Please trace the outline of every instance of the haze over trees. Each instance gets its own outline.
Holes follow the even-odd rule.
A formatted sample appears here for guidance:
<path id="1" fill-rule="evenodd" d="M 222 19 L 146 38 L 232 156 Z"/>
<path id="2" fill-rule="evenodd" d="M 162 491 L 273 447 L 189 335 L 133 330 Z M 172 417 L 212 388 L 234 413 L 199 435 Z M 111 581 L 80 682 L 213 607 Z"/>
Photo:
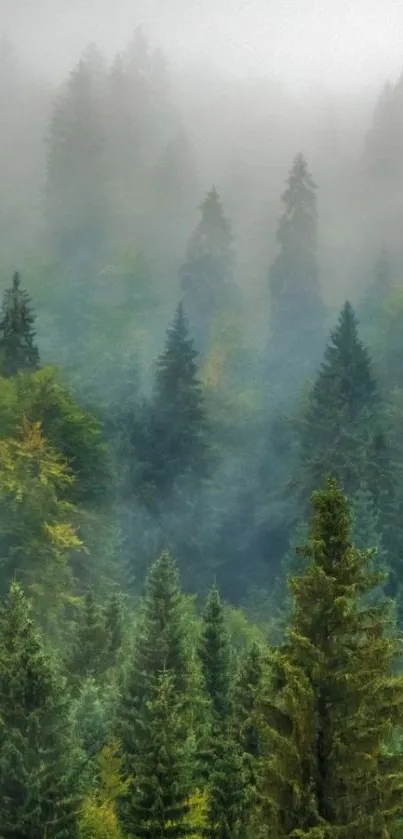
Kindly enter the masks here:
<path id="1" fill-rule="evenodd" d="M 140 28 L 113 57 L 90 45 L 62 81 L 35 76 L 9 42 L 0 41 L 0 272 L 3 294 L 0 316 L 0 837 L 7 839 L 165 839 L 191 836 L 224 839 L 280 839 L 284 837 L 398 839 L 403 819 L 403 697 L 401 635 L 403 624 L 403 252 L 401 242 L 403 109 L 402 80 L 370 93 L 372 112 L 358 95 L 296 100 L 277 84 L 175 67 Z"/>

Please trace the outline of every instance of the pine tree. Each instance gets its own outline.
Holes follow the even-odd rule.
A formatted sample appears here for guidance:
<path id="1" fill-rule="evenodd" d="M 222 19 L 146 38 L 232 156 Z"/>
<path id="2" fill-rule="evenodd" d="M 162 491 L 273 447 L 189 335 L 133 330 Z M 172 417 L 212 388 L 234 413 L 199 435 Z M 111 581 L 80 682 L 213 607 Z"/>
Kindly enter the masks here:
<path id="1" fill-rule="evenodd" d="M 75 836 L 76 791 L 72 780 L 74 765 L 65 684 L 50 658 L 45 652 L 42 640 L 31 618 L 29 605 L 18 585 L 13 583 L 8 597 L 0 604 L 0 835 L 6 839 L 42 839 L 46 836 L 56 839 Z"/>
<path id="2" fill-rule="evenodd" d="M 4 292 L 0 324 L 0 348 L 1 370 L 2 375 L 7 377 L 14 376 L 19 371 L 33 372 L 39 368 L 39 353 L 35 343 L 35 337 L 34 324 L 35 318 L 32 312 L 30 298 L 28 292 L 20 287 L 20 275 L 16 272 L 13 277 L 12 286 Z"/>
<path id="3" fill-rule="evenodd" d="M 174 824 L 180 823 L 179 798 L 186 799 L 184 756 L 191 733 L 185 723 L 189 696 L 188 691 L 190 666 L 178 573 L 175 563 L 167 554 L 163 554 L 150 568 L 133 655 L 122 689 L 122 698 L 117 716 L 117 733 L 121 742 L 125 774 L 135 780 L 121 803 L 122 819 L 129 834 L 149 836 L 147 824 L 155 824 L 155 819 L 169 819 L 168 802 L 173 806 Z M 175 772 L 182 779 L 183 789 L 175 805 L 172 798 Z M 166 772 L 160 773 L 158 769 L 158 754 L 163 761 Z M 150 742 L 150 730 L 152 734 L 152 749 Z M 154 786 L 156 775 L 159 783 Z"/>
<path id="4" fill-rule="evenodd" d="M 270 326 L 271 332 L 268 350 L 270 380 L 278 380 L 283 389 L 298 386 L 303 376 L 310 374 L 321 347 L 323 338 L 323 327 L 325 312 L 319 284 L 317 258 L 317 219 L 316 186 L 309 172 L 307 164 L 302 154 L 298 154 L 293 163 L 282 198 L 284 207 L 277 233 L 279 252 L 270 270 L 271 318 Z"/>
<path id="5" fill-rule="evenodd" d="M 335 481 L 329 479 L 324 489 L 312 495 L 314 512 L 308 542 L 300 551 L 310 560 L 306 573 L 290 582 L 294 601 L 291 621 L 285 642 L 271 653 L 271 686 L 260 709 L 262 727 L 266 740 L 261 791 L 265 799 L 264 815 L 268 835 L 282 837 L 294 835 L 338 837 L 343 836 L 371 837 L 394 836 L 403 814 L 403 774 L 399 755 L 393 752 L 393 737 L 400 729 L 403 707 L 403 677 L 396 670 L 398 647 L 391 611 L 385 602 L 368 602 L 381 576 L 371 570 L 371 550 L 361 551 L 351 544 L 351 528 L 348 502 Z"/>
<path id="6" fill-rule="evenodd" d="M 48 152 L 46 194 L 46 219 L 51 246 L 58 259 L 67 268 L 73 272 L 73 278 L 81 283 L 89 278 L 95 267 L 101 266 L 106 240 L 105 145 L 102 114 L 102 78 L 101 59 L 92 52 L 86 53 L 72 72 L 64 88 L 55 100 L 50 122 L 47 141 Z M 71 306 L 71 301 L 66 297 L 66 305 Z M 82 293 L 78 302 L 83 303 Z M 68 292 L 71 297 L 71 281 Z"/>
<path id="7" fill-rule="evenodd" d="M 351 304 L 346 302 L 340 314 L 338 324 L 331 334 L 320 370 L 313 387 L 301 434 L 301 453 L 303 493 L 305 497 L 320 485 L 328 473 L 337 476 L 346 492 L 351 497 L 363 481 L 377 501 L 386 478 L 385 443 L 382 433 L 379 399 L 370 357 L 358 336 L 358 324 Z"/>
<path id="8" fill-rule="evenodd" d="M 201 756 L 202 772 L 207 781 L 208 799 L 207 834 L 215 839 L 234 839 L 241 836 L 246 812 L 246 775 L 242 751 L 231 727 L 231 684 L 229 639 L 226 631 L 223 605 L 215 585 L 209 592 L 204 611 L 199 653 L 207 696 L 210 702 L 211 717 L 209 734 L 204 752 Z"/>
<path id="9" fill-rule="evenodd" d="M 103 664 L 106 670 L 115 665 L 123 644 L 124 628 L 122 602 L 121 598 L 117 593 L 113 593 L 106 604 L 104 621 L 106 641 L 103 659 Z"/>
<path id="10" fill-rule="evenodd" d="M 142 712 L 142 734 L 144 739 L 138 751 L 136 762 L 136 773 L 134 782 L 130 787 L 123 813 L 124 824 L 130 835 L 152 839 L 165 839 L 191 835 L 189 822 L 191 779 L 188 753 L 184 736 L 181 704 L 176 691 L 175 680 L 169 671 L 163 670 L 154 681 L 150 698 Z"/>
<path id="11" fill-rule="evenodd" d="M 228 721 L 230 710 L 230 688 L 231 684 L 229 639 L 226 631 L 223 605 L 217 587 L 213 586 L 209 593 L 204 610 L 199 654 L 201 661 L 206 691 L 210 701 L 214 722 L 219 725 Z"/>
<path id="12" fill-rule="evenodd" d="M 93 592 L 90 591 L 85 595 L 82 610 L 77 621 L 76 635 L 69 667 L 73 677 L 73 681 L 79 684 L 82 679 L 91 676 L 98 678 L 103 670 L 105 651 L 108 640 L 105 628 L 104 617 L 101 610 L 94 597 Z"/>
<path id="13" fill-rule="evenodd" d="M 211 324 L 214 316 L 234 302 L 232 236 L 229 223 L 225 217 L 219 195 L 214 186 L 201 205 L 202 217 L 189 241 L 185 261 L 181 271 L 181 283 L 184 307 L 188 314 L 197 349 L 200 353 L 204 353 L 208 345 Z"/>
<path id="14" fill-rule="evenodd" d="M 137 445 L 142 462 L 137 478 L 143 499 L 159 500 L 166 497 L 179 479 L 201 477 L 207 472 L 206 416 L 197 368 L 197 354 L 189 337 L 187 320 L 181 304 L 179 305 L 172 325 L 168 332 L 165 349 L 158 360 L 154 393 L 146 426 Z"/>

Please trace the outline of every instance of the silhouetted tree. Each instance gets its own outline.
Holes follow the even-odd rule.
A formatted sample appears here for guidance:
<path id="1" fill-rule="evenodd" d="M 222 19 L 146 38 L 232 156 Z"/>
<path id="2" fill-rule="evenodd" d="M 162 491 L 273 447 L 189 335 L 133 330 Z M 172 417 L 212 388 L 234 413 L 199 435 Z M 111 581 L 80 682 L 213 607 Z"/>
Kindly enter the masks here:
<path id="1" fill-rule="evenodd" d="M 36 334 L 34 328 L 35 317 L 32 311 L 30 297 L 27 291 L 21 288 L 20 278 L 19 274 L 15 272 L 11 288 L 5 291 L 3 299 L 0 324 L 0 348 L 1 370 L 2 374 L 7 377 L 13 376 L 19 371 L 33 372 L 39 367 L 39 353 L 35 341 Z"/>

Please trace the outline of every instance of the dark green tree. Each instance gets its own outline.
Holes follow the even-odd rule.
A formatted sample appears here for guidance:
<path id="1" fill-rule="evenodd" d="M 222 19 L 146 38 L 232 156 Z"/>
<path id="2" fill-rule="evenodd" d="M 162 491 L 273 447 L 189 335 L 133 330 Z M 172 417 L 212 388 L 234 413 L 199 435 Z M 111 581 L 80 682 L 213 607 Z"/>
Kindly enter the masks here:
<path id="1" fill-rule="evenodd" d="M 214 584 L 208 595 L 204 610 L 199 653 L 201 661 L 206 691 L 209 698 L 214 722 L 220 725 L 228 722 L 230 711 L 230 694 L 231 682 L 229 637 L 226 631 L 224 610 L 218 589 Z"/>
<path id="2" fill-rule="evenodd" d="M 189 241 L 185 261 L 181 271 L 182 300 L 189 319 L 196 346 L 200 353 L 204 353 L 208 345 L 211 325 L 215 316 L 234 302 L 232 236 L 229 223 L 225 217 L 219 195 L 214 186 L 201 205 L 201 219 Z"/>
<path id="3" fill-rule="evenodd" d="M 149 572 L 132 659 L 125 674 L 121 701 L 117 716 L 117 733 L 121 743 L 124 767 L 127 776 L 134 780 L 121 803 L 121 811 L 124 824 L 131 835 L 148 835 L 148 824 L 154 824 L 162 807 L 166 820 L 168 811 L 161 802 L 175 806 L 172 797 L 174 771 L 182 777 L 183 753 L 188 744 L 189 730 L 185 724 L 190 668 L 181 592 L 176 564 L 167 554 L 163 554 L 154 564 Z M 158 771 L 158 754 L 161 760 L 165 748 L 164 767 L 168 772 Z M 167 768 L 175 753 L 179 764 L 175 770 L 171 762 L 169 773 Z M 152 730 L 152 750 L 150 744 L 150 726 Z"/>
<path id="4" fill-rule="evenodd" d="M 357 320 L 350 302 L 346 302 L 341 312 L 337 326 L 332 332 L 324 355 L 324 359 L 310 395 L 308 408 L 305 415 L 300 440 L 301 445 L 302 483 L 304 498 L 321 485 L 328 473 L 337 476 L 347 494 L 351 497 L 364 481 L 376 502 L 384 491 L 390 490 L 390 480 L 386 444 L 381 423 L 380 404 L 376 382 L 372 369 L 371 357 L 359 338 Z"/>
<path id="5" fill-rule="evenodd" d="M 138 437 L 134 441 L 134 449 L 141 461 L 135 480 L 139 486 L 142 499 L 154 501 L 167 497 L 178 480 L 200 478 L 206 473 L 207 463 L 206 416 L 201 385 L 198 378 L 197 355 L 188 332 L 187 319 L 180 303 L 172 325 L 168 331 L 165 349 L 158 360 L 154 393 Z"/>
<path id="6" fill-rule="evenodd" d="M 0 604 L 0 835 L 6 839 L 41 839 L 45 836 L 54 839 L 72 839 L 75 835 L 75 815 L 77 808 L 76 790 L 72 779 L 74 766 L 66 687 L 52 660 L 45 652 L 42 640 L 31 618 L 30 608 L 20 587 L 13 583 L 8 596 Z"/>
<path id="7" fill-rule="evenodd" d="M 293 611 L 285 642 L 271 653 L 270 685 L 260 709 L 262 726 L 266 739 L 261 792 L 265 799 L 265 820 L 268 835 L 279 837 L 302 835 L 335 837 L 346 836 L 368 837 L 395 836 L 403 813 L 401 757 L 394 750 L 393 738 L 400 730 L 403 707 L 403 678 L 396 668 L 399 648 L 391 610 L 383 601 L 374 602 L 370 595 L 379 584 L 380 576 L 372 570 L 371 550 L 361 551 L 352 544 L 349 506 L 337 483 L 329 479 L 324 489 L 312 495 L 314 511 L 308 541 L 301 551 L 310 562 L 304 575 L 291 579 Z"/>
<path id="8" fill-rule="evenodd" d="M 301 378 L 310 374 L 322 347 L 325 310 L 319 285 L 317 257 L 317 215 L 316 186 L 309 172 L 306 159 L 299 153 L 293 163 L 282 198 L 284 208 L 277 231 L 278 253 L 271 267 L 269 281 L 271 300 L 270 340 L 268 349 L 269 357 L 269 378 L 280 383 L 283 390 L 295 388 L 301 382 Z"/>
<path id="9" fill-rule="evenodd" d="M 207 696 L 209 700 L 211 716 L 209 734 L 201 756 L 202 773 L 207 780 L 208 798 L 208 817 L 207 834 L 216 839 L 234 839 L 243 835 L 242 830 L 246 813 L 246 782 L 248 778 L 245 769 L 242 750 L 231 726 L 232 698 L 231 694 L 232 684 L 230 665 L 230 646 L 225 624 L 224 610 L 217 587 L 215 586 L 210 590 L 205 606 L 199 651 Z"/>
<path id="10" fill-rule="evenodd" d="M 106 642 L 103 657 L 103 662 L 105 669 L 115 666 L 122 648 L 124 637 L 124 618 L 122 600 L 121 596 L 117 593 L 113 593 L 109 599 L 105 608 L 104 623 Z"/>
<path id="11" fill-rule="evenodd" d="M 73 645 L 73 650 L 69 665 L 69 669 L 75 682 L 79 684 L 82 679 L 89 676 L 99 677 L 104 668 L 105 649 L 108 641 L 105 629 L 104 617 L 101 609 L 94 597 L 93 592 L 89 591 L 84 598 L 83 606 L 76 625 L 76 635 Z"/>
<path id="12" fill-rule="evenodd" d="M 4 292 L 0 324 L 0 350 L 1 374 L 7 377 L 13 376 L 19 371 L 35 371 L 39 366 L 39 353 L 35 343 L 34 317 L 31 306 L 31 302 L 28 292 L 20 287 L 20 275 L 16 272 L 13 277 L 12 286 Z"/>
<path id="13" fill-rule="evenodd" d="M 138 737 L 141 729 L 141 741 L 136 760 L 136 772 L 134 782 L 130 787 L 127 799 L 123 807 L 124 823 L 130 835 L 152 839 L 165 839 L 192 835 L 188 818 L 190 810 L 191 775 L 188 752 L 183 734 L 183 720 L 181 714 L 181 704 L 178 697 L 173 676 L 168 670 L 164 670 L 154 679 L 150 698 L 142 710 L 141 728 L 136 725 Z"/>

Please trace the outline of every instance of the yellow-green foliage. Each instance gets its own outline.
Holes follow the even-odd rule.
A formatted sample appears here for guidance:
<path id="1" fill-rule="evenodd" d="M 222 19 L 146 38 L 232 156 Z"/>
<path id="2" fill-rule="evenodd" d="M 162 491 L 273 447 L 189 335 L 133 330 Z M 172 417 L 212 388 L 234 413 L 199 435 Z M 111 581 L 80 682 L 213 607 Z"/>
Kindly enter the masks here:
<path id="1" fill-rule="evenodd" d="M 190 810 L 188 818 L 189 825 L 192 831 L 192 835 L 197 839 L 202 839 L 208 826 L 208 796 L 206 790 L 196 789 L 190 799 Z"/>
<path id="2" fill-rule="evenodd" d="M 21 579 L 45 628 L 49 628 L 59 609 L 71 600 L 72 592 L 72 582 L 69 563 L 71 553 L 81 549 L 82 545 L 74 526 L 75 508 L 67 502 L 59 499 L 64 490 L 73 480 L 60 456 L 45 440 L 39 423 L 30 424 L 25 420 L 16 438 L 0 439 L 0 500 L 2 515 L 2 583 L 7 584 L 15 575 Z"/>
<path id="3" fill-rule="evenodd" d="M 127 791 L 129 783 L 122 779 L 120 748 L 118 741 L 114 741 L 104 747 L 98 758 L 99 778 L 98 787 L 85 798 L 80 809 L 78 824 L 78 831 L 79 839 L 123 839 L 123 834 L 118 820 L 116 803 L 119 797 Z"/>

